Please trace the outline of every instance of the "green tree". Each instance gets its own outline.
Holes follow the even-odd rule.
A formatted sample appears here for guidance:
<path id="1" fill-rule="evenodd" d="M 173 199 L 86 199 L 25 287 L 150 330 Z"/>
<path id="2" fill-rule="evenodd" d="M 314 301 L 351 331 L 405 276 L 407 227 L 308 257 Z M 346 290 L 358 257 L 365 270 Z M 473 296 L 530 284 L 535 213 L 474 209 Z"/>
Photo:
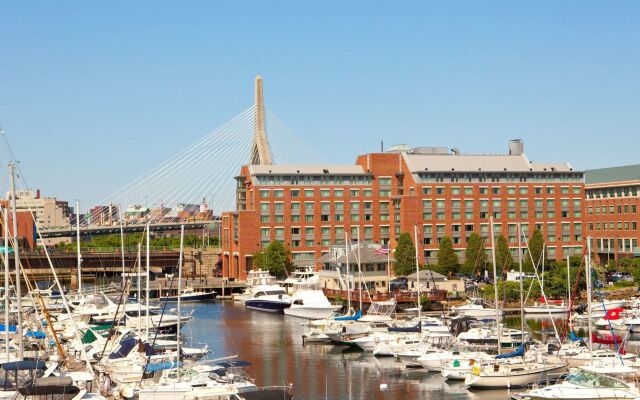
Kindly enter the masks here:
<path id="1" fill-rule="evenodd" d="M 528 272 L 532 272 L 534 266 L 538 266 L 542 261 L 541 256 L 543 251 L 544 245 L 544 240 L 541 232 L 536 228 L 531 235 L 528 242 L 528 246 L 529 250 L 525 260 L 525 268 Z M 533 265 L 532 262 L 532 258 L 533 260 Z"/>
<path id="2" fill-rule="evenodd" d="M 478 270 L 483 270 L 487 261 L 487 257 L 485 249 L 484 241 L 481 236 L 474 232 L 473 232 L 469 238 L 465 252 L 465 259 L 463 267 L 461 270 L 464 274 L 470 275 L 474 274 Z"/>
<path id="3" fill-rule="evenodd" d="M 511 254 L 507 240 L 503 235 L 497 236 L 496 247 L 496 269 L 499 276 L 503 276 L 510 268 L 513 262 Z"/>
<path id="4" fill-rule="evenodd" d="M 440 240 L 439 248 L 437 256 L 438 260 L 438 264 L 441 270 L 445 270 L 450 275 L 457 272 L 459 265 L 457 256 L 453 248 L 451 239 L 447 236 L 443 236 Z"/>
<path id="5" fill-rule="evenodd" d="M 415 248 L 410 235 L 407 233 L 402 233 L 398 239 L 394 254 L 395 263 L 394 264 L 394 271 L 396 276 L 406 276 L 414 272 L 415 272 Z"/>
<path id="6" fill-rule="evenodd" d="M 292 270 L 294 265 L 291 261 L 291 252 L 286 248 L 282 242 L 278 241 L 272 241 L 264 251 L 253 254 L 253 264 L 257 267 L 268 271 L 278 277 L 282 277 L 288 273 L 288 271 Z"/>

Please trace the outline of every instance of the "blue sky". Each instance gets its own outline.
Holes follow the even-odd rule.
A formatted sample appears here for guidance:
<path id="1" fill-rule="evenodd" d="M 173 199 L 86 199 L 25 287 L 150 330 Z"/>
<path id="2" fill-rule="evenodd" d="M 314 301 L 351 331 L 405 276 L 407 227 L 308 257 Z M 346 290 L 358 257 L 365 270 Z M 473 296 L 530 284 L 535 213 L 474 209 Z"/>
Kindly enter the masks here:
<path id="1" fill-rule="evenodd" d="M 264 76 L 267 106 L 331 162 L 352 163 L 357 154 L 379 149 L 379 142 L 458 147 L 464 152 L 504 153 L 509 138 L 524 138 L 529 158 L 536 161 L 568 161 L 580 169 L 637 163 L 640 140 L 640 2 L 547 1 L 517 2 L 371 2 L 218 1 L 54 2 L 0 1 L 0 125 L 6 130 L 30 186 L 42 188 L 47 194 L 69 199 L 78 197 L 88 202 L 99 200 L 247 108 L 252 102 L 253 77 L 258 73 Z"/>

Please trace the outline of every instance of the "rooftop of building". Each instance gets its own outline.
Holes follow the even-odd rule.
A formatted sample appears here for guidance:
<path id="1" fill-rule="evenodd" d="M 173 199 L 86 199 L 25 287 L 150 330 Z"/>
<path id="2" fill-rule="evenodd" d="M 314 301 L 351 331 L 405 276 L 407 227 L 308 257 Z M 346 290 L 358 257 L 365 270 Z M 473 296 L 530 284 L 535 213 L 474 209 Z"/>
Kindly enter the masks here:
<path id="1" fill-rule="evenodd" d="M 327 164 L 325 165 L 249 165 L 249 170 L 251 175 L 288 175 L 292 174 L 311 175 L 322 175 L 326 174 L 341 175 L 365 175 L 366 173 L 362 167 L 358 165 L 338 164 Z"/>
<path id="2" fill-rule="evenodd" d="M 636 181 L 640 181 L 640 164 L 635 165 L 621 166 L 588 170 L 585 171 L 585 178 L 586 184 L 601 184 L 617 182 Z"/>

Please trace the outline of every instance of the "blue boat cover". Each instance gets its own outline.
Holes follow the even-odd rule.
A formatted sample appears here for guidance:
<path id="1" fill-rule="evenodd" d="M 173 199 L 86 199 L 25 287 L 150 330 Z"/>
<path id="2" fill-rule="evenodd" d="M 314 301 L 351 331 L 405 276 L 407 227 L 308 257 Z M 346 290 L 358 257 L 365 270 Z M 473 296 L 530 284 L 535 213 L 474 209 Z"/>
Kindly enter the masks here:
<path id="1" fill-rule="evenodd" d="M 497 359 L 502 359 L 514 357 L 523 356 L 525 352 L 525 344 L 523 343 L 514 351 L 510 353 L 502 354 L 495 357 Z"/>
<path id="2" fill-rule="evenodd" d="M 17 326 L 15 325 L 9 325 L 9 332 L 17 332 Z M 0 324 L 0 331 L 2 332 L 6 331 L 4 330 L 6 329 L 4 324 Z"/>
<path id="3" fill-rule="evenodd" d="M 338 321 L 355 321 L 361 318 L 362 316 L 362 310 L 359 310 L 356 314 L 352 316 L 348 316 L 336 317 L 335 320 Z"/>
<path id="4" fill-rule="evenodd" d="M 46 334 L 44 332 L 38 331 L 33 331 L 29 330 L 25 335 L 25 336 L 30 337 L 37 339 L 44 339 L 46 338 Z"/>
<path id="5" fill-rule="evenodd" d="M 150 364 L 148 364 L 145 368 L 145 372 L 149 372 L 148 373 L 160 371 L 168 369 L 172 369 L 180 367 L 183 364 L 179 363 L 167 361 L 163 361 L 165 362 L 161 362 Z"/>
<path id="6" fill-rule="evenodd" d="M 121 342 L 119 349 L 109 354 L 108 359 L 117 359 L 126 357 L 137 344 L 136 338 L 130 338 Z"/>
<path id="7" fill-rule="evenodd" d="M 24 360 L 22 361 L 17 361 L 5 363 L 1 364 L 2 369 L 9 371 L 26 370 L 45 369 L 46 366 L 44 361 L 40 360 Z"/>
<path id="8" fill-rule="evenodd" d="M 575 331 L 570 331 L 570 339 L 575 342 L 576 341 L 584 341 L 584 338 L 579 337 L 573 332 Z"/>

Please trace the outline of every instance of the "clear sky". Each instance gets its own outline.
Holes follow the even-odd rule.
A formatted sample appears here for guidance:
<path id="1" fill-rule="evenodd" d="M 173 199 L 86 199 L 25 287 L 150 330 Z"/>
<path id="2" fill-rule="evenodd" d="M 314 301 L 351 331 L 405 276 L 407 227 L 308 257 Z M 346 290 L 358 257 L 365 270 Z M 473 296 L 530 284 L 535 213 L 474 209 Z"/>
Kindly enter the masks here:
<path id="1" fill-rule="evenodd" d="M 253 78 L 258 72 L 264 76 L 267 106 L 331 162 L 352 163 L 358 153 L 379 150 L 379 143 L 458 147 L 464 152 L 505 153 L 509 138 L 522 138 L 531 161 L 568 161 L 580 169 L 640 163 L 640 1 L 450 1 L 444 2 L 308 1 L 184 1 L 0 1 L 0 119 L 31 186 L 68 200 L 78 197 L 89 202 L 101 199 L 252 105 Z"/>

